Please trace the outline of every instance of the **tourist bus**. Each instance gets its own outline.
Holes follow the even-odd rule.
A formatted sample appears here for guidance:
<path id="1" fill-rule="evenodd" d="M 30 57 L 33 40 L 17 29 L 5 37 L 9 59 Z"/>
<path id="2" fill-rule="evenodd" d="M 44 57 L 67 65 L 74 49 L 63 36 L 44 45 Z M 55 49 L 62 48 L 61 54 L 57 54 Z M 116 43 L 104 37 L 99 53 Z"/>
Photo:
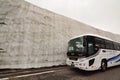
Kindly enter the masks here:
<path id="1" fill-rule="evenodd" d="M 102 69 L 100 70 L 105 71 L 108 67 L 117 66 L 115 65 L 120 65 L 120 43 L 112 40 L 108 38 L 104 38 L 100 36 L 92 35 L 81 35 L 83 36 L 76 37 L 71 39 L 68 43 L 67 59 L 66 62 L 67 65 L 73 68 L 78 68 L 82 70 L 89 71 L 97 70 Z"/>

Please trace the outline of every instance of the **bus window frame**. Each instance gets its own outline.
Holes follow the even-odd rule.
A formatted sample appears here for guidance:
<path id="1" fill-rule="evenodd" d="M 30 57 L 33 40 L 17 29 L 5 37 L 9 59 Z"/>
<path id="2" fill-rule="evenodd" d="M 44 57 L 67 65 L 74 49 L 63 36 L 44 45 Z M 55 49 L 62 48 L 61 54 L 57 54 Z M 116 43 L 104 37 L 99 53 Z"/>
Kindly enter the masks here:
<path id="1" fill-rule="evenodd" d="M 87 57 L 94 55 L 96 53 L 95 50 L 95 45 L 94 36 L 87 36 L 86 40 L 87 42 Z M 88 49 L 89 51 L 88 46 L 89 43 L 92 43 L 93 45 L 93 52 L 95 52 L 90 55 L 89 55 L 88 51 L 89 53 Z M 92 39 L 89 39 L 90 38 Z"/>

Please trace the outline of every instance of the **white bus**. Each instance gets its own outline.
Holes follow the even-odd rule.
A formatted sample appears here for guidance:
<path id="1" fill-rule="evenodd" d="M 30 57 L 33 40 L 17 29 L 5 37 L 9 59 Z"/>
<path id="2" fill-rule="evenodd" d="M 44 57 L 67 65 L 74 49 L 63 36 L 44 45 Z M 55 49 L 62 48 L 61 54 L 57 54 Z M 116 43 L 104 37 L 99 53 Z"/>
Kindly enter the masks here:
<path id="1" fill-rule="evenodd" d="M 117 66 L 115 65 L 120 65 L 120 43 L 113 41 L 109 39 L 98 36 L 90 35 L 85 35 L 81 36 L 71 39 L 68 43 L 67 59 L 66 61 L 67 65 L 72 67 L 74 68 L 78 68 L 82 70 L 91 71 L 101 69 L 103 71 L 105 71 L 108 67 Z"/>

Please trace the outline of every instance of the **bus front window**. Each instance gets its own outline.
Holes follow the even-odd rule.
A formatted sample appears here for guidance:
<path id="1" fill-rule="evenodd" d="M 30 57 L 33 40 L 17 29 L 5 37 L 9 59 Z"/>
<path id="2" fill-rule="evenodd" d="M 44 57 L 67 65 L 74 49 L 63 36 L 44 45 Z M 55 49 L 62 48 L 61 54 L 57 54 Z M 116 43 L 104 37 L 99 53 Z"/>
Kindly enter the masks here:
<path id="1" fill-rule="evenodd" d="M 76 38 L 69 41 L 68 46 L 68 56 L 86 56 L 86 46 L 84 44 L 84 38 L 82 37 L 78 38 Z"/>

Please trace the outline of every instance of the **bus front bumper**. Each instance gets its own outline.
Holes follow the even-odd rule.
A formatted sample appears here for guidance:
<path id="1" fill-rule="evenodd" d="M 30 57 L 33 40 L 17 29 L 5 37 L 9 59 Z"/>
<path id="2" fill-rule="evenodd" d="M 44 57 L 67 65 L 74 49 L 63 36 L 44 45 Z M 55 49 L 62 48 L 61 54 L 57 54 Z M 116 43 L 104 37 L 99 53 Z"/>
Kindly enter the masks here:
<path id="1" fill-rule="evenodd" d="M 65 62 L 67 63 L 67 65 L 73 68 L 77 68 L 81 70 L 90 71 L 98 70 L 99 69 L 94 67 L 90 66 L 92 67 L 88 66 L 88 63 L 84 62 L 75 61 L 69 60 Z"/>

